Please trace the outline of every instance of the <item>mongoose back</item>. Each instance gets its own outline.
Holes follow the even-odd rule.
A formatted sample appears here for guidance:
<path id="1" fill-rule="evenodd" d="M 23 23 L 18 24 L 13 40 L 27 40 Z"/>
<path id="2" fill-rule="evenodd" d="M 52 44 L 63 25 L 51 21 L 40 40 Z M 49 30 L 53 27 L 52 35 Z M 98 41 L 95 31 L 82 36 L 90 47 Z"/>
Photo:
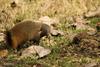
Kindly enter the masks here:
<path id="1" fill-rule="evenodd" d="M 24 43 L 29 40 L 33 40 L 34 42 L 38 43 L 41 37 L 45 36 L 49 36 L 48 35 L 50 32 L 50 28 L 47 24 L 41 23 L 37 23 L 33 21 L 29 20 L 25 20 L 27 21 L 23 21 L 19 23 L 18 23 L 11 29 L 6 32 L 6 41 L 11 47 L 12 45 L 12 48 L 16 49 L 18 46 Z"/>

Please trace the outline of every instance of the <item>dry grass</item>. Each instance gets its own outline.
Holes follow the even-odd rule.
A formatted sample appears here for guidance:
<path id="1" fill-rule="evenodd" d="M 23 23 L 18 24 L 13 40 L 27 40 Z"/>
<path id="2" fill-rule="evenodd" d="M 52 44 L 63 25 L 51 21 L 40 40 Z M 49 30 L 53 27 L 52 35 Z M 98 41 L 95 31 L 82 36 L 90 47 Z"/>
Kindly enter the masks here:
<path id="1" fill-rule="evenodd" d="M 39 17 L 47 15 L 51 17 L 59 17 L 57 18 L 72 16 L 77 15 L 81 15 L 88 11 L 94 10 L 99 7 L 100 1 L 98 0 L 16 0 L 17 4 L 17 7 L 14 9 L 13 10 L 10 6 L 10 2 L 11 4 L 12 0 L 0 0 L 0 6 L 1 10 L 3 9 L 5 10 L 12 16 L 13 20 L 18 19 L 31 19 L 29 18 L 34 19 L 38 19 Z"/>
<path id="2" fill-rule="evenodd" d="M 39 18 L 43 16 L 55 17 L 59 19 L 61 23 L 62 23 L 60 27 L 62 31 L 63 30 L 67 32 L 71 32 L 70 31 L 73 33 L 75 31 L 71 30 L 66 30 L 65 24 L 66 24 L 65 22 L 67 17 L 73 16 L 82 15 L 87 12 L 90 11 L 97 9 L 100 5 L 98 4 L 100 4 L 100 0 L 15 0 L 17 4 L 17 7 L 13 8 L 12 9 L 10 5 L 12 1 L 13 0 L 0 0 L 0 31 L 1 31 L 2 25 L 2 24 L 4 25 L 3 28 L 6 27 L 8 28 L 13 26 L 13 22 L 14 23 L 18 22 L 18 20 L 29 19 L 33 19 L 37 20 Z M 60 55 L 59 51 L 62 49 L 58 46 L 61 46 L 61 44 L 65 45 L 69 43 L 68 39 L 66 40 L 67 37 L 52 37 L 52 38 L 56 43 L 58 45 L 56 45 L 50 48 L 54 49 L 53 50 L 51 54 L 45 58 L 37 60 L 31 60 L 29 59 L 25 60 L 25 64 L 26 62 L 30 64 L 34 62 L 35 63 L 41 63 L 49 65 L 49 67 L 66 67 L 66 66 L 70 67 L 74 67 L 75 65 L 71 65 L 73 64 L 71 61 L 75 60 L 71 57 L 62 57 L 58 56 Z M 81 62 L 79 63 L 83 63 L 84 61 L 88 62 L 87 58 L 86 57 L 84 58 L 83 56 L 83 61 L 82 58 L 78 57 L 77 59 Z M 2 13 L 1 11 L 3 10 L 6 12 Z M 98 63 L 100 60 L 99 58 Z M 22 65 L 21 62 L 20 65 Z M 79 66 L 75 66 L 77 67 L 79 67 Z M 23 66 L 18 66 L 21 67 Z M 76 58 L 75 56 L 74 58 Z M 81 59 L 82 61 L 80 61 Z M 18 67 L 17 65 L 16 67 Z M 11 61 L 11 58 L 10 59 Z"/>
<path id="3" fill-rule="evenodd" d="M 100 3 L 100 0 L 15 0 L 16 4 L 17 2 L 17 7 L 13 8 L 15 9 L 11 8 L 11 4 L 12 0 L 0 0 L 0 12 L 3 10 L 5 11 L 5 16 L 0 13 L 0 18 L 3 16 L 4 21 L 3 19 L 2 22 L 3 22 L 5 27 L 7 28 L 11 27 L 10 28 L 14 25 L 12 24 L 18 22 L 17 20 L 30 19 L 37 19 L 43 16 L 55 17 L 59 19 L 60 20 L 66 20 L 66 17 L 80 15 L 82 15 L 88 11 L 94 10 L 98 8 Z M 6 19 L 5 17 L 6 15 Z"/>

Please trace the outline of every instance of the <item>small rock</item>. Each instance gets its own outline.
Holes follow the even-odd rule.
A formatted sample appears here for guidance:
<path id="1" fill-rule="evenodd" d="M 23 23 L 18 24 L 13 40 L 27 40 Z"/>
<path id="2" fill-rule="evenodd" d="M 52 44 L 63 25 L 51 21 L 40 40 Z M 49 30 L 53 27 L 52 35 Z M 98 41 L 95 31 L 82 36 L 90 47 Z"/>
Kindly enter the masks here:
<path id="1" fill-rule="evenodd" d="M 88 33 L 90 35 L 94 35 L 96 33 L 96 29 L 89 27 L 88 30 L 87 34 Z"/>
<path id="2" fill-rule="evenodd" d="M 53 19 L 47 16 L 46 16 L 39 18 L 39 22 L 40 20 L 41 22 L 46 24 L 50 26 L 56 24 L 60 23 L 58 22 L 60 21 L 56 18 Z"/>
<path id="3" fill-rule="evenodd" d="M 45 56 L 49 54 L 50 52 L 51 54 L 51 50 L 45 48 L 40 46 L 33 45 L 27 48 L 23 51 L 22 50 L 21 58 L 27 57 L 31 57 L 36 54 L 38 54 L 40 58 Z"/>
<path id="4" fill-rule="evenodd" d="M 59 34 L 58 33 L 57 30 L 51 30 L 51 34 L 55 36 Z"/>
<path id="5" fill-rule="evenodd" d="M 40 58 L 45 56 L 51 53 L 51 50 L 49 49 L 43 48 L 45 47 L 38 46 L 34 46 L 34 48 L 39 56 Z"/>
<path id="6" fill-rule="evenodd" d="M 22 50 L 21 57 L 21 58 L 26 57 L 30 57 L 35 54 L 36 54 L 36 52 L 34 48 L 34 46 L 31 46 L 27 48 L 23 51 Z"/>
<path id="7" fill-rule="evenodd" d="M 64 35 L 64 32 L 63 32 L 59 30 L 51 30 L 51 35 L 56 36 L 60 35 Z"/>

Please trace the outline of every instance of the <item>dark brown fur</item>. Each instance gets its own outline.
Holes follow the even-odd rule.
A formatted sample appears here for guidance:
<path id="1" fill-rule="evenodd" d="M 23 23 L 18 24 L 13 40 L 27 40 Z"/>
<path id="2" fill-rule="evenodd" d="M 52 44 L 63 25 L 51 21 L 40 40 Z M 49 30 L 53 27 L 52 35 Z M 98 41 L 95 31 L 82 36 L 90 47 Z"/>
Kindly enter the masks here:
<path id="1" fill-rule="evenodd" d="M 20 45 L 24 43 L 29 40 L 33 40 L 35 43 L 39 43 L 40 38 L 44 36 L 48 36 L 48 35 L 50 32 L 50 28 L 47 24 L 41 23 L 36 23 L 30 20 L 26 21 L 24 21 L 19 23 L 14 26 L 11 30 L 7 31 L 6 35 L 6 39 L 7 43 L 15 49 Z"/>

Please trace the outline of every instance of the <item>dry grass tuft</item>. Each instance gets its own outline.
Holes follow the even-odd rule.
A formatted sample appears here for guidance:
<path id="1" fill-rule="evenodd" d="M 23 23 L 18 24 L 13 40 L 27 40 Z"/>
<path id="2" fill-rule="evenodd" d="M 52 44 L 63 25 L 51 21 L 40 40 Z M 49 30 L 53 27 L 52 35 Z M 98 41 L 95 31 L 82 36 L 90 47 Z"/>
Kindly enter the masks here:
<path id="1" fill-rule="evenodd" d="M 54 17 L 59 17 L 57 18 L 64 17 L 77 15 L 81 15 L 88 11 L 94 10 L 99 7 L 100 1 L 98 0 L 66 0 L 68 1 L 64 0 L 16 0 L 15 2 L 17 3 L 17 7 L 13 9 L 10 7 L 10 2 L 11 4 L 12 0 L 0 0 L 0 7 L 2 11 L 2 9 L 5 10 L 12 16 L 14 22 L 15 19 L 31 19 L 29 18 L 34 19 L 36 19 L 42 16 L 49 15 L 47 16 Z"/>

